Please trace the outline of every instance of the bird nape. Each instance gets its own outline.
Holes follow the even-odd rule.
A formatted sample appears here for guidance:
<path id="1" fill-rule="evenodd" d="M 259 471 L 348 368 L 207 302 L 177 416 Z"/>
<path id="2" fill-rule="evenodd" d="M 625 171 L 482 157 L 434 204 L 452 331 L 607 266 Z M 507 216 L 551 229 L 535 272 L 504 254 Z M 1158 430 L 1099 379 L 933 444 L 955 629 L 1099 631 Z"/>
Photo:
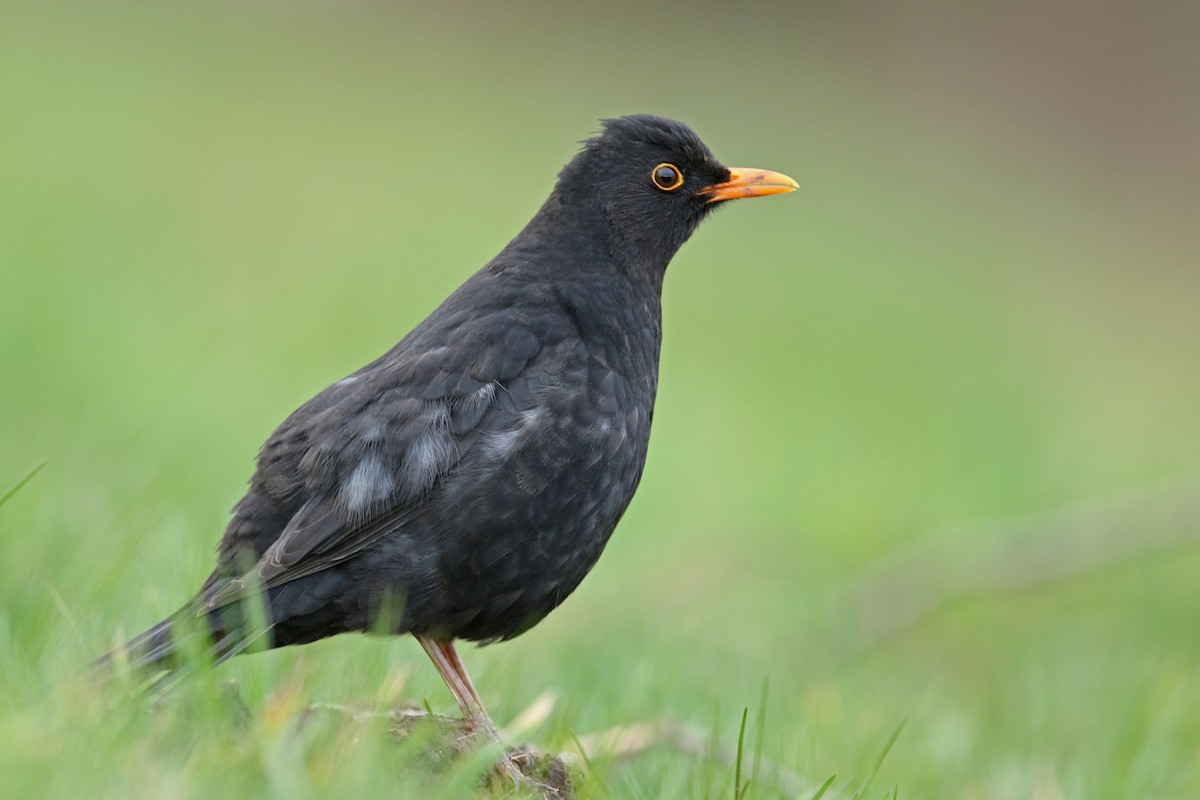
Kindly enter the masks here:
<path id="1" fill-rule="evenodd" d="M 641 115 L 613 119 L 564 167 L 548 199 L 517 237 L 387 353 L 321 392 L 289 416 L 262 446 L 247 494 L 238 502 L 218 549 L 217 566 L 193 600 L 116 652 L 135 666 L 171 668 L 187 636 L 221 660 L 241 651 L 255 634 L 244 610 L 248 597 L 261 604 L 267 646 L 302 644 L 351 630 L 411 633 L 427 651 L 473 729 L 495 738 L 497 733 L 452 644 L 456 638 L 484 642 L 513 638 L 536 624 L 571 593 L 594 564 L 635 492 L 643 470 L 657 385 L 663 277 L 670 259 L 709 212 L 730 200 L 793 191 L 797 183 L 779 172 L 725 167 L 688 126 L 657 116 Z"/>

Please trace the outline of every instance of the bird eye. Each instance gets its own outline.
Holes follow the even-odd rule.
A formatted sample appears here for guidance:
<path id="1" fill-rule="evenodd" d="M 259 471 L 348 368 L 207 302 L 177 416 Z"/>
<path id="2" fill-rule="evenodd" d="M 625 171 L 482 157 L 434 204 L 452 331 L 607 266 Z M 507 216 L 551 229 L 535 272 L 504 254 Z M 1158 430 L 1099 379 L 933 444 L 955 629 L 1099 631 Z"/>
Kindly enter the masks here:
<path id="1" fill-rule="evenodd" d="M 680 187 L 684 180 L 683 175 L 677 167 L 669 163 L 662 163 L 655 167 L 652 173 L 652 180 L 656 187 L 664 191 L 672 191 Z"/>

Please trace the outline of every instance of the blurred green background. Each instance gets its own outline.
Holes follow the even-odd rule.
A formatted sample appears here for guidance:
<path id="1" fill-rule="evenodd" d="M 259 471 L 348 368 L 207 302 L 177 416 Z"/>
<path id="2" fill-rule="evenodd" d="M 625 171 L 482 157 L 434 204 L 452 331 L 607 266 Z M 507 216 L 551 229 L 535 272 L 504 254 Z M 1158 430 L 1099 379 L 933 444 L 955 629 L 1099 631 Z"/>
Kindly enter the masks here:
<path id="1" fill-rule="evenodd" d="M 902 720 L 908 721 L 866 796 L 989 798 L 1200 797 L 1200 331 L 1197 221 L 1200 214 L 1200 6 L 1183 0 L 893 4 L 876 1 L 837 4 L 290 3 L 3 4 L 0 28 L 0 492 L 44 460 L 47 466 L 0 508 L 0 793 L 7 797 L 428 796 L 382 732 L 364 738 L 352 722 L 294 725 L 302 707 L 319 701 L 379 709 L 410 699 L 450 713 L 453 702 L 414 641 L 351 637 L 240 659 L 185 685 L 155 706 L 87 691 L 71 680 L 91 657 L 178 607 L 201 580 L 261 440 L 304 399 L 384 351 L 521 228 L 599 117 L 651 111 L 689 122 L 726 163 L 783 170 L 802 183 L 796 194 L 733 206 L 705 225 L 675 260 L 667 278 L 661 391 L 642 490 L 595 571 L 564 607 L 515 643 L 464 653 L 494 717 L 506 724 L 548 688 L 559 702 L 522 737 L 549 751 L 611 726 L 669 719 L 730 747 L 748 706 L 757 798 L 807 796 L 836 773 L 829 797 L 852 797 Z M 729 761 L 664 740 L 629 758 L 598 758 L 584 794 L 616 797 L 725 797 L 734 794 Z M 453 775 L 436 786 L 450 797 L 472 784 Z"/>

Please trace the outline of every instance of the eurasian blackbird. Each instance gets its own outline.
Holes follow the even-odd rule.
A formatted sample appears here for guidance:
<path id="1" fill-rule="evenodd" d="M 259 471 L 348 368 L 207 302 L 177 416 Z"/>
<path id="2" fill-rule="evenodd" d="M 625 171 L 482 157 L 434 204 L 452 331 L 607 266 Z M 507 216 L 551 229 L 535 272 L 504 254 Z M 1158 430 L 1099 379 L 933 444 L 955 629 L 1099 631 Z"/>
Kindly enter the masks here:
<path id="1" fill-rule="evenodd" d="M 728 200 L 793 191 L 797 183 L 778 172 L 724 167 L 688 126 L 658 116 L 636 115 L 608 120 L 561 172 L 551 194 L 524 230 L 386 354 L 314 396 L 284 421 L 261 448 L 255 472 L 218 547 L 217 566 L 191 603 L 125 645 L 122 656 L 137 665 L 171 667 L 184 636 L 200 637 L 218 659 L 238 653 L 253 636 L 248 598 L 257 597 L 265 613 L 265 643 L 275 647 L 303 643 L 350 631 L 411 632 L 430 656 L 472 727 L 494 737 L 494 728 L 454 648 L 454 639 L 488 642 L 513 638 L 537 623 L 569 595 L 595 563 L 636 490 L 646 457 L 657 384 L 661 331 L 661 291 L 667 264 L 705 216 Z"/>

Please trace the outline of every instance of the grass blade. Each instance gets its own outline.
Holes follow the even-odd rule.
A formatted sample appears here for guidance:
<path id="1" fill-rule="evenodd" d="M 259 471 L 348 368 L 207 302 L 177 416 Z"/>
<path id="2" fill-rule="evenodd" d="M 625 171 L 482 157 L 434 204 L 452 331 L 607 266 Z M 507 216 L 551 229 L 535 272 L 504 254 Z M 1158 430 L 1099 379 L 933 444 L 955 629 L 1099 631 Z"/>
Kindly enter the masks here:
<path id="1" fill-rule="evenodd" d="M 874 766 L 863 785 L 854 795 L 855 800 L 864 796 L 867 790 L 873 781 L 889 753 L 907 722 L 907 717 L 900 722 L 900 723 L 887 741 Z"/>
<path id="2" fill-rule="evenodd" d="M 745 734 L 748 715 L 748 707 L 743 709 L 743 713 L 740 726 L 737 747 L 735 765 L 734 800 L 742 800 L 744 796 L 749 784 L 743 786 L 741 777 L 743 759 Z"/>
<path id="3" fill-rule="evenodd" d="M 2 495 L 0 495 L 0 506 L 2 506 L 18 491 L 26 484 L 48 463 L 48 460 L 44 460 L 34 467 L 14 485 Z"/>
<path id="4" fill-rule="evenodd" d="M 836 779 L 837 775 L 833 774 L 822 784 L 810 800 L 820 800 L 826 793 Z"/>

